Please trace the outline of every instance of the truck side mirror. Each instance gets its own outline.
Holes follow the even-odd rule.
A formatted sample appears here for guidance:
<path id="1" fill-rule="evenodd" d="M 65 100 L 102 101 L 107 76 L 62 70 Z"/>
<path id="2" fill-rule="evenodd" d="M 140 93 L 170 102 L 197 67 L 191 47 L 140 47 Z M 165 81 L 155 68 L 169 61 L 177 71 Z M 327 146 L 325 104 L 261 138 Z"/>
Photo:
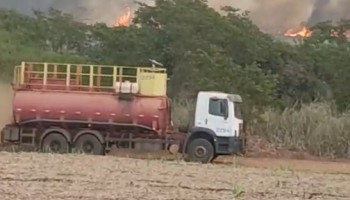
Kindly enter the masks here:
<path id="1" fill-rule="evenodd" d="M 228 117 L 228 104 L 227 100 L 223 100 L 222 102 L 221 100 L 221 107 L 223 116 L 226 121 Z"/>
<path id="2" fill-rule="evenodd" d="M 224 119 L 227 120 L 228 118 L 228 110 L 226 110 L 224 114 Z"/>

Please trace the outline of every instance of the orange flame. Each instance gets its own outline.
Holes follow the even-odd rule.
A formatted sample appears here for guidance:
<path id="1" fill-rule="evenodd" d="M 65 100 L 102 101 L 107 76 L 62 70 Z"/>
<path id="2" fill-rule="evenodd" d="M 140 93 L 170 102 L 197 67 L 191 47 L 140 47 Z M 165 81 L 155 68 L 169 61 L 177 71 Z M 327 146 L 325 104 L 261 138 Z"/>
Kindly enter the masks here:
<path id="1" fill-rule="evenodd" d="M 127 7 L 127 10 L 122 16 L 118 17 L 115 23 L 115 27 L 126 27 L 130 26 L 131 20 L 131 11 L 130 7 Z"/>
<path id="2" fill-rule="evenodd" d="M 288 29 L 284 34 L 284 36 L 289 37 L 294 37 L 292 38 L 298 37 L 307 38 L 312 36 L 312 31 L 307 27 L 305 23 L 301 23 L 301 27 L 300 29 L 296 31 L 292 29 Z"/>
<path id="3" fill-rule="evenodd" d="M 289 29 L 284 33 L 284 36 L 294 38 L 307 38 L 311 37 L 313 32 L 307 27 L 306 23 L 302 22 L 301 25 L 300 29 L 297 30 Z M 348 31 L 347 30 L 344 34 L 347 39 L 350 40 L 350 32 Z M 336 31 L 332 31 L 331 36 L 336 37 L 340 36 L 339 35 Z"/>

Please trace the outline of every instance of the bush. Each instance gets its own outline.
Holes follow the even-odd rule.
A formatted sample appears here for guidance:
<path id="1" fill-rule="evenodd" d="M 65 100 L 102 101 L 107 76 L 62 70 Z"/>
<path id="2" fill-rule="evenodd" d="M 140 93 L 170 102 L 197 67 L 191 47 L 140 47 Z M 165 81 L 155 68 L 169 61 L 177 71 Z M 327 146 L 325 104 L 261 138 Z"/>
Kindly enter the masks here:
<path id="1" fill-rule="evenodd" d="M 195 112 L 195 100 L 174 98 L 172 101 L 172 116 L 174 127 L 175 129 L 180 131 L 183 132 L 187 132 L 189 128 L 193 127 L 194 122 Z"/>

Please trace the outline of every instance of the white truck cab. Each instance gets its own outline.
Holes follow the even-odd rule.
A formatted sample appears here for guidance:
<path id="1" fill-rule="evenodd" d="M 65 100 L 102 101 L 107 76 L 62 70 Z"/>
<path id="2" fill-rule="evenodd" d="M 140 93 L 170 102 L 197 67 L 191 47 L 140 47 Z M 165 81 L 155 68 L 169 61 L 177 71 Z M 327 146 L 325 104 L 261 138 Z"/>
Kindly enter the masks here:
<path id="1" fill-rule="evenodd" d="M 194 127 L 189 132 L 184 146 L 184 150 L 187 155 L 188 159 L 192 161 L 209 162 L 220 155 L 234 154 L 243 152 L 243 148 L 245 141 L 243 131 L 243 121 L 240 108 L 241 107 L 242 99 L 240 95 L 234 94 L 230 94 L 219 92 L 209 92 L 199 92 L 197 98 Z"/>

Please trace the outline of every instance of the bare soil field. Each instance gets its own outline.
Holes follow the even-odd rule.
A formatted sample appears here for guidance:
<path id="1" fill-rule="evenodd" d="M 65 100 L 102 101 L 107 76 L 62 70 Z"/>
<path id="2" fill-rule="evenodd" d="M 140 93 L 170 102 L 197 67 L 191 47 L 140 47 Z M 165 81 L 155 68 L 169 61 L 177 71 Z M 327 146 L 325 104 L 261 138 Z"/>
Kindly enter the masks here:
<path id="1" fill-rule="evenodd" d="M 159 160 L 148 160 L 125 158 L 113 156 L 92 156 L 72 154 L 61 155 L 34 153 L 18 153 L 0 152 L 0 190 L 1 200 L 13 199 L 40 200 L 46 199 L 69 200 L 81 199 L 92 200 L 103 199 L 107 200 L 118 199 L 181 199 L 185 200 L 200 199 L 226 200 L 231 199 L 282 199 L 286 200 L 303 199 L 350 199 L 350 175 L 349 171 L 350 165 L 346 163 L 333 163 L 332 170 L 328 172 L 327 165 L 320 162 L 310 161 L 302 166 L 316 166 L 320 164 L 325 169 L 321 171 L 299 171 L 297 161 L 291 165 L 278 165 L 282 161 L 250 158 L 246 159 L 240 158 L 224 164 L 202 164 L 188 163 L 178 160 L 171 161 Z M 256 167 L 265 164 L 264 168 Z"/>

